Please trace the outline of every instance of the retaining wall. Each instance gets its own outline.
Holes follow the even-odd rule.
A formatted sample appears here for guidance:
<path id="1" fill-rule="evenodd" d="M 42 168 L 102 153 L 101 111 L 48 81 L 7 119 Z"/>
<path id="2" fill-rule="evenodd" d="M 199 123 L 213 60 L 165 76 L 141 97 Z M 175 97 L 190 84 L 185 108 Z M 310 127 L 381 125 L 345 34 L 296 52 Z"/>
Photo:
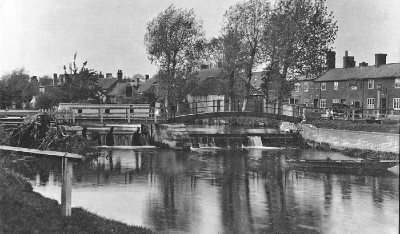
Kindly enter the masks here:
<path id="1" fill-rule="evenodd" d="M 307 124 L 301 125 L 302 129 L 301 134 L 304 140 L 314 141 L 318 143 L 328 143 L 331 148 L 340 149 L 349 148 L 371 150 L 375 151 L 388 152 L 399 153 L 400 134 L 384 133 L 373 132 L 355 131 L 341 130 L 327 129 L 317 128 L 311 125 Z"/>

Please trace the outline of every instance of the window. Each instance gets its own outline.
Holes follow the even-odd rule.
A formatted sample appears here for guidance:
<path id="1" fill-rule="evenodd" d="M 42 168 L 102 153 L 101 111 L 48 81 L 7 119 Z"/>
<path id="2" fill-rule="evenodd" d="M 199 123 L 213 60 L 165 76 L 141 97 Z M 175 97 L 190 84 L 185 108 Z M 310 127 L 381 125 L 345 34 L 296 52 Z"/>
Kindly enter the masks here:
<path id="1" fill-rule="evenodd" d="M 393 101 L 393 109 L 398 110 L 400 110 L 400 98 L 394 98 Z"/>
<path id="2" fill-rule="evenodd" d="M 374 109 L 375 99 L 373 98 L 368 98 L 367 101 L 367 109 Z"/>
<path id="3" fill-rule="evenodd" d="M 323 82 L 321 84 L 321 90 L 326 90 L 326 84 L 327 83 Z"/>
<path id="4" fill-rule="evenodd" d="M 304 92 L 308 92 L 309 91 L 309 83 L 307 82 L 304 83 Z M 400 84 L 399 84 L 399 87 L 400 87 Z M 400 80 L 400 79 L 399 79 Z M 400 83 L 400 82 L 399 83 Z"/>
<path id="5" fill-rule="evenodd" d="M 372 79 L 368 79 L 368 89 L 374 89 L 374 80 Z"/>
<path id="6" fill-rule="evenodd" d="M 340 99 L 340 103 L 345 104 L 346 103 L 346 99 Z"/>
<path id="7" fill-rule="evenodd" d="M 333 99 L 332 102 L 335 103 L 340 103 L 339 99 Z"/>
<path id="8" fill-rule="evenodd" d="M 356 85 L 352 85 L 350 86 L 351 90 L 357 90 L 357 86 Z"/>
<path id="9" fill-rule="evenodd" d="M 338 90 L 338 82 L 334 82 L 334 90 Z"/>
<path id="10" fill-rule="evenodd" d="M 297 92 L 299 92 L 300 88 L 300 84 L 299 83 L 295 83 L 294 87 L 294 91 Z"/>
<path id="11" fill-rule="evenodd" d="M 326 99 L 320 99 L 320 108 L 326 108 Z"/>
<path id="12" fill-rule="evenodd" d="M 396 78 L 395 81 L 395 88 L 400 88 L 400 78 Z"/>

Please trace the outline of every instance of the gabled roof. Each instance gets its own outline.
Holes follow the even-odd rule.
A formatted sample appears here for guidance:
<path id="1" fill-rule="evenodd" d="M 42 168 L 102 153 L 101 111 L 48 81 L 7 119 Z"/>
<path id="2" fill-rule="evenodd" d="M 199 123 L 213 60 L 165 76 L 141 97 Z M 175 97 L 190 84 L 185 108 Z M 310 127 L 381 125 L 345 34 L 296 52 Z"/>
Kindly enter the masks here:
<path id="1" fill-rule="evenodd" d="M 331 81 L 337 81 L 353 79 L 366 79 L 389 78 L 396 78 L 400 77 L 400 63 L 394 63 L 392 64 L 388 64 L 382 65 L 378 67 L 374 66 L 361 67 L 343 68 L 332 69 L 323 74 L 315 80 L 316 82 Z"/>
<path id="2" fill-rule="evenodd" d="M 228 88 L 229 88 L 228 80 L 220 76 L 220 72 L 217 77 L 210 76 L 206 78 L 192 91 L 189 93 L 192 95 L 198 96 L 199 95 L 225 95 L 229 92 Z M 241 77 L 239 77 L 239 78 L 235 80 L 236 85 L 234 87 L 234 93 L 238 95 L 238 96 L 242 96 L 246 95 L 246 87 L 247 81 Z M 250 95 L 258 95 L 261 93 L 252 85 L 251 84 L 250 91 Z"/>
<path id="3" fill-rule="evenodd" d="M 98 80 L 98 86 L 102 88 L 100 89 L 108 89 L 116 83 L 118 82 L 118 79 L 116 78 L 102 78 Z"/>
<path id="4" fill-rule="evenodd" d="M 140 93 L 142 93 L 146 91 L 150 88 L 155 84 L 158 82 L 158 75 L 154 75 L 153 77 L 149 79 L 139 86 L 138 90 L 136 90 Z"/>
<path id="5" fill-rule="evenodd" d="M 131 83 L 118 83 L 108 95 L 113 96 L 126 96 L 126 87 L 132 86 L 129 84 Z M 134 93 L 137 92 L 133 87 L 132 90 Z"/>

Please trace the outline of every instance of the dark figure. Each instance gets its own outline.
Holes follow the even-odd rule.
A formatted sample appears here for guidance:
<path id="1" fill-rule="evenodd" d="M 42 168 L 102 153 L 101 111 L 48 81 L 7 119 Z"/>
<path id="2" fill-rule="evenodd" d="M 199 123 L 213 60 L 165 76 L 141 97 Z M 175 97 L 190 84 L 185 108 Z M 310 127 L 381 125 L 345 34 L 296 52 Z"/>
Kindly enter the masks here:
<path id="1" fill-rule="evenodd" d="M 83 127 L 82 130 L 82 138 L 85 139 L 87 138 L 87 127 Z"/>
<path id="2" fill-rule="evenodd" d="M 106 136 L 106 145 L 109 146 L 114 146 L 114 140 L 113 133 L 114 127 L 111 127 L 109 131 Z"/>
<path id="3" fill-rule="evenodd" d="M 138 127 L 136 131 L 133 133 L 132 140 L 132 144 L 133 146 L 137 146 L 141 145 L 141 138 L 139 130 L 140 132 L 140 128 Z"/>
<path id="4" fill-rule="evenodd" d="M 101 137 L 99 133 L 97 132 L 92 132 L 92 141 L 96 142 L 98 145 L 102 145 Z"/>
<path id="5" fill-rule="evenodd" d="M 142 139 L 142 145 L 149 145 L 149 133 L 147 127 L 148 126 L 142 125 L 141 137 Z"/>

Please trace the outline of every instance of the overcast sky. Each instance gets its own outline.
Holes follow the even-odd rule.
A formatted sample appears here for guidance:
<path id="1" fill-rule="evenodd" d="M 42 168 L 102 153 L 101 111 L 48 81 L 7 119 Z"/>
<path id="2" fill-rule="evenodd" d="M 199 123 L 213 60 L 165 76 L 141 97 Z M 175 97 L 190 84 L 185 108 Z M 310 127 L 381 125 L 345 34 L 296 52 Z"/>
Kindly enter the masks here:
<path id="1" fill-rule="evenodd" d="M 63 65 L 72 61 L 74 53 L 78 53 L 77 59 L 79 64 L 88 61 L 88 67 L 104 73 L 108 72 L 116 75 L 117 70 L 122 70 L 125 76 L 131 76 L 136 73 L 153 75 L 156 71 L 156 67 L 149 62 L 144 45 L 144 37 L 146 24 L 160 12 L 164 10 L 172 3 L 179 7 L 189 9 L 193 8 L 198 18 L 203 19 L 203 26 L 207 37 L 217 36 L 221 27 L 223 13 L 238 0 L 198 0 L 194 1 L 184 0 L 133 0 L 129 1 L 93 0 L 0 0 L 0 76 L 16 68 L 25 67 L 31 75 L 41 76 L 56 73 L 63 73 Z M 338 22 L 339 30 L 335 44 L 337 67 L 342 67 L 342 58 L 345 50 L 349 50 L 349 55 L 355 56 L 356 63 L 364 61 L 374 65 L 374 53 L 387 53 L 387 63 L 400 63 L 400 0 L 327 0 L 328 10 L 333 11 L 335 18 Z"/>

